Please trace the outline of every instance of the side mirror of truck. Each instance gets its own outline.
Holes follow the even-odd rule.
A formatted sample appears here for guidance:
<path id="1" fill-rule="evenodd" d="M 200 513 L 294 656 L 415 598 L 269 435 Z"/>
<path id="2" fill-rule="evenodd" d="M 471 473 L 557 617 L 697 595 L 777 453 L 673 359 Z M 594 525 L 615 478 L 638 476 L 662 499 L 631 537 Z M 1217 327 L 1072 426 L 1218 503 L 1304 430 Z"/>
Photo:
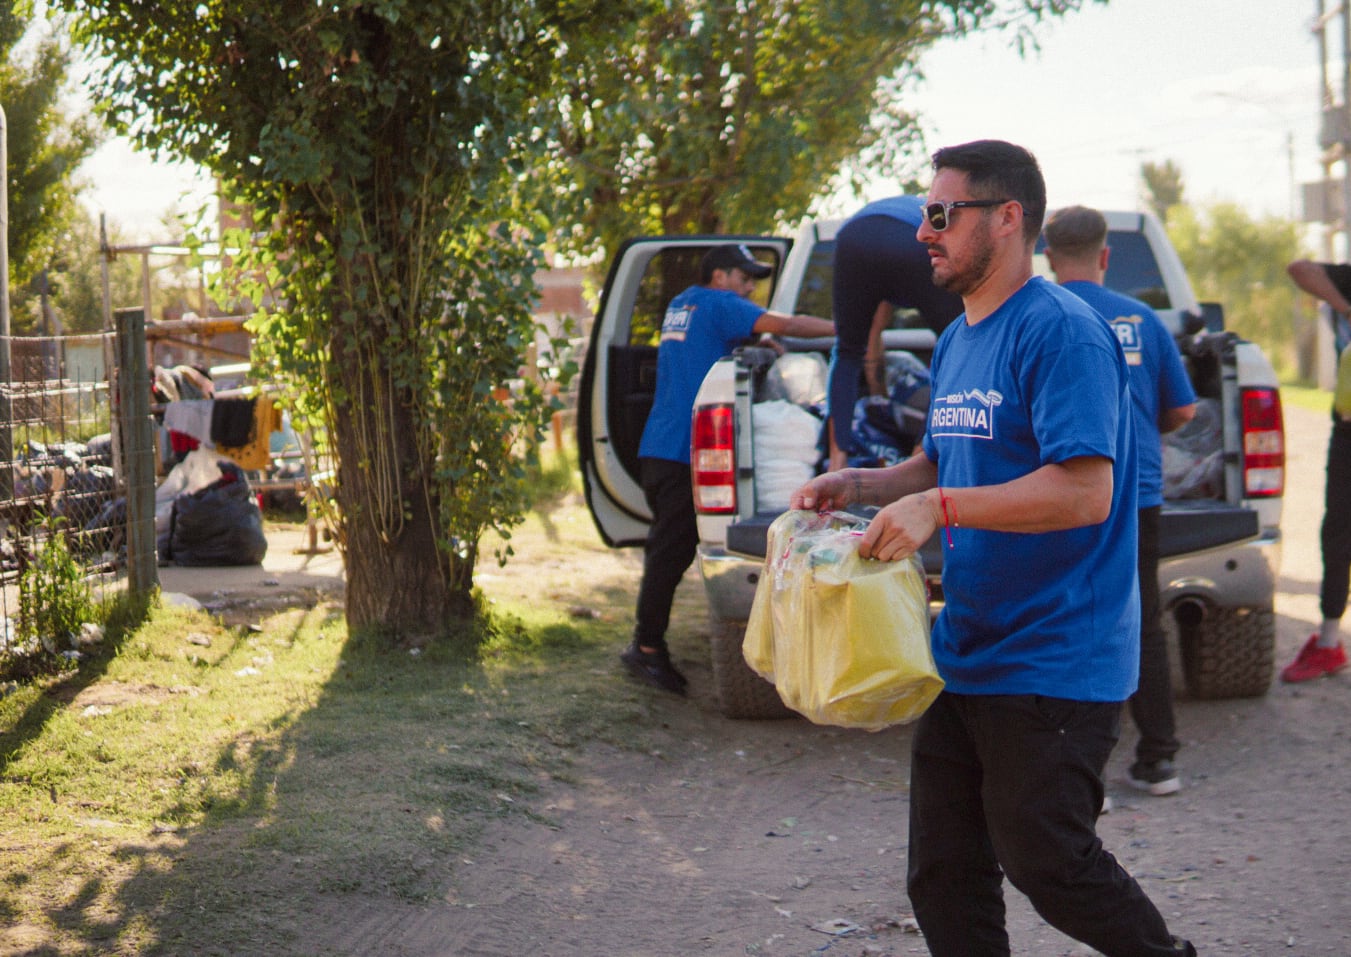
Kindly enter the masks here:
<path id="1" fill-rule="evenodd" d="M 1188 335 L 1193 335 L 1203 330 L 1210 332 L 1221 332 L 1225 329 L 1223 309 L 1221 303 L 1211 302 L 1203 302 L 1199 304 L 1201 310 L 1199 314 L 1193 313 L 1184 314 L 1184 332 Z"/>

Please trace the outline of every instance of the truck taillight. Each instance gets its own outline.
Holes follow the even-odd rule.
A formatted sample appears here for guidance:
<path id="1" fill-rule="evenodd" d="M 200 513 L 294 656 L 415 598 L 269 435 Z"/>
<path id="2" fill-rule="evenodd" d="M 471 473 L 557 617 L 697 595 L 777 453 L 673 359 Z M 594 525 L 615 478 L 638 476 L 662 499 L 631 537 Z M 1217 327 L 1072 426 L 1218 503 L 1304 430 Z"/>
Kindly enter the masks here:
<path id="1" fill-rule="evenodd" d="M 734 410 L 730 403 L 695 408 L 692 423 L 691 463 L 694 505 L 697 511 L 703 513 L 734 513 L 736 506 L 736 478 Z"/>
<path id="2" fill-rule="evenodd" d="M 1243 475 L 1245 498 L 1275 497 L 1283 495 L 1285 462 L 1283 417 L 1279 390 L 1272 388 L 1251 388 L 1242 390 Z"/>

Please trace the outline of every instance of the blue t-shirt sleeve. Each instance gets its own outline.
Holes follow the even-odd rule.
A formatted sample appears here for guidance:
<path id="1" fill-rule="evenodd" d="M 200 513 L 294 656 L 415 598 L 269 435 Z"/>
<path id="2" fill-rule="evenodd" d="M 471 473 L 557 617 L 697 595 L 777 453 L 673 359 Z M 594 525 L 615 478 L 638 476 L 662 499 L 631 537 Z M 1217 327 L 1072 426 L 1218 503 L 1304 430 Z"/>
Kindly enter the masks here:
<path id="1" fill-rule="evenodd" d="M 734 293 L 727 292 L 716 312 L 717 333 L 722 340 L 729 342 L 752 337 L 755 323 L 766 310 L 761 306 Z"/>
<path id="2" fill-rule="evenodd" d="M 1066 335 L 1062 346 L 1045 354 L 1032 370 L 1028 393 L 1032 398 L 1032 426 L 1040 447 L 1042 464 L 1060 463 L 1075 457 L 1094 456 L 1115 460 L 1122 390 L 1126 389 L 1124 361 L 1108 327 L 1094 315 L 1065 316 L 1065 324 L 1073 322 L 1086 325 L 1079 335 Z M 1116 398 L 1088 401 L 1085 389 L 1100 389 Z"/>

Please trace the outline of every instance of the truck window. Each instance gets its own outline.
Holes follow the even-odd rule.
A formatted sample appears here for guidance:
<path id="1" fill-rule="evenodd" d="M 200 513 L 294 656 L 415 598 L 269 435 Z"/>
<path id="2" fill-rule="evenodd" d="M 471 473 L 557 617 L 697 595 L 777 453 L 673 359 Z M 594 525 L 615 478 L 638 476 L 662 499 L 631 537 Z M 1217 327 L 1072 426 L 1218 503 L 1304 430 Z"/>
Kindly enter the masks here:
<path id="1" fill-rule="evenodd" d="M 832 317 L 832 292 L 834 240 L 817 242 L 813 247 L 807 264 L 794 308 L 794 313 L 823 317 Z"/>
<path id="2" fill-rule="evenodd" d="M 1140 300 L 1157 310 L 1171 308 L 1171 303 L 1154 255 L 1144 234 L 1139 232 L 1115 232 L 1109 232 L 1108 244 L 1111 251 L 1104 283 L 1107 287 Z"/>
<path id="3" fill-rule="evenodd" d="M 1104 286 L 1142 301 L 1156 310 L 1173 308 L 1152 250 L 1143 233 L 1132 231 L 1109 231 L 1107 243 L 1111 251 Z M 1045 237 L 1038 239 L 1034 261 L 1034 273 L 1054 283 L 1055 277 L 1044 256 Z"/>
<path id="4" fill-rule="evenodd" d="M 648 263 L 641 280 L 632 313 L 628 342 L 630 346 L 659 346 L 661 326 L 667 306 L 674 297 L 690 286 L 699 283 L 699 263 L 710 245 L 681 245 L 662 249 Z M 757 284 L 750 298 L 762 306 L 767 306 L 773 286 L 772 278 Z M 758 260 L 778 268 L 778 257 L 774 249 L 757 247 L 752 243 L 747 243 Z"/>

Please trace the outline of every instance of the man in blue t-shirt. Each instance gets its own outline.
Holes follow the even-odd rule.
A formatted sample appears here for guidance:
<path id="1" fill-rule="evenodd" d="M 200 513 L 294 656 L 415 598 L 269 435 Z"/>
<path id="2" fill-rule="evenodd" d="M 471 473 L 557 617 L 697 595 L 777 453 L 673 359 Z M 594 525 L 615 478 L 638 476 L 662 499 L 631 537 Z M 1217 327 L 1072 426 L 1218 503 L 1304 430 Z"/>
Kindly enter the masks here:
<path id="1" fill-rule="evenodd" d="M 827 319 L 770 312 L 748 299 L 757 281 L 771 275 L 771 267 L 758 261 L 745 244 L 725 244 L 711 248 L 700 263 L 700 283 L 678 294 L 667 308 L 661 329 L 654 400 L 639 446 L 640 479 L 652 517 L 647 540 L 632 643 L 620 656 L 627 670 L 642 681 L 682 695 L 688 682 L 671 661 L 665 637 L 675 590 L 696 555 L 698 537 L 691 485 L 691 416 L 698 389 L 709 369 L 741 340 L 763 333 L 807 337 L 833 336 L 835 326 Z"/>
<path id="2" fill-rule="evenodd" d="M 1174 761 L 1180 745 L 1176 737 L 1169 661 L 1161 617 L 1158 583 L 1158 532 L 1163 495 L 1161 435 L 1186 425 L 1195 415 L 1196 396 L 1171 333 L 1148 304 L 1103 287 L 1110 256 L 1105 217 L 1098 211 L 1077 205 L 1057 210 L 1045 224 L 1046 254 L 1057 281 L 1089 304 L 1111 325 L 1124 351 L 1129 371 L 1139 469 L 1138 532 L 1138 569 L 1141 609 L 1140 684 L 1128 704 L 1139 734 L 1135 760 L 1127 774 L 1133 787 L 1158 796 L 1176 793 L 1182 787 Z"/>
<path id="3" fill-rule="evenodd" d="M 933 955 L 1008 954 L 1001 879 L 1006 875 L 1050 925 L 1108 955 L 1196 954 L 1190 943 L 1172 937 L 1159 911 L 1096 836 L 1096 822 L 1104 796 L 1102 773 L 1119 732 L 1123 702 L 1135 691 L 1139 660 L 1139 604 L 1135 555 L 1138 486 L 1127 367 L 1121 346 L 1101 318 L 1076 296 L 1032 274 L 1032 254 L 1046 209 L 1045 183 L 1033 155 L 1003 141 L 979 141 L 940 150 L 918 238 L 927 245 L 935 283 L 963 297 L 965 312 L 942 333 L 932 360 L 932 403 L 922 454 L 885 469 L 847 469 L 818 477 L 793 494 L 793 507 L 831 509 L 863 503 L 882 506 L 858 544 L 861 556 L 893 561 L 913 553 L 936 531 L 944 544 L 943 605 L 932 629 L 934 657 L 946 687 L 915 725 L 912 742 L 908 893 L 927 946 Z"/>
<path id="4" fill-rule="evenodd" d="M 917 196 L 899 195 L 876 200 L 862 207 L 842 225 L 835 237 L 832 286 L 832 309 L 838 335 L 830 364 L 828 392 L 829 417 L 828 424 L 830 468 L 841 468 L 863 451 L 857 447 L 852 425 L 862 372 L 871 395 L 886 395 L 885 357 L 881 333 L 890 325 L 896 308 L 916 308 L 932 331 L 941 332 L 962 309 L 961 298 L 933 284 L 927 249 L 914 235 L 922 219 L 922 202 Z"/>

